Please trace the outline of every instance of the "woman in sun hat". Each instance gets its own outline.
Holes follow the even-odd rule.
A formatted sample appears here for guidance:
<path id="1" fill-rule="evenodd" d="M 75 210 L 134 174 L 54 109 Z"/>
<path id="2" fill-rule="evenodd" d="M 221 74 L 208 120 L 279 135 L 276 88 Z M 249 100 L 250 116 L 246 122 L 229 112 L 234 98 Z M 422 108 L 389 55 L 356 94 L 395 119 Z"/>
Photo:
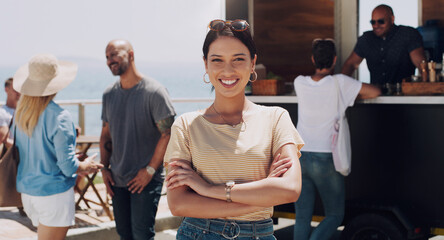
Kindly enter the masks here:
<path id="1" fill-rule="evenodd" d="M 58 61 L 55 56 L 48 54 L 41 54 L 32 57 L 29 63 L 19 68 L 14 76 L 13 88 L 22 94 L 15 113 L 14 122 L 15 141 L 19 151 L 20 160 L 17 176 L 17 189 L 22 195 L 22 200 L 25 211 L 32 222 L 38 229 L 38 239 L 64 239 L 69 227 L 74 224 L 74 186 L 77 173 L 85 174 L 95 172 L 102 166 L 94 161 L 95 156 L 89 157 L 80 163 L 75 154 L 75 127 L 68 111 L 64 110 L 52 100 L 58 91 L 64 88 L 76 77 L 77 65 L 70 62 Z"/>

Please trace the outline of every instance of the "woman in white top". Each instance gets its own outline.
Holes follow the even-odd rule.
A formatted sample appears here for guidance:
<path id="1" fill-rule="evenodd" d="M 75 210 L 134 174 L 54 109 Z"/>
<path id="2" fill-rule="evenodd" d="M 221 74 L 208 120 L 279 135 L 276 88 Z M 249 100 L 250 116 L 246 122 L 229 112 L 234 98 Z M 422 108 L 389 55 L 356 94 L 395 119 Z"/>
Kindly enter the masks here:
<path id="1" fill-rule="evenodd" d="M 274 205 L 296 201 L 299 196 L 301 184 L 299 157 L 299 151 L 303 143 L 292 122 L 287 111 L 281 108 L 259 106 L 245 98 L 244 89 L 251 76 L 255 75 L 256 50 L 246 21 L 242 20 L 229 21 L 215 20 L 210 23 L 210 30 L 206 37 L 203 48 L 205 68 L 209 79 L 204 81 L 212 84 L 215 90 L 215 99 L 212 105 L 203 110 L 184 114 L 177 119 L 172 127 L 171 138 L 164 158 L 169 172 L 166 179 L 168 190 L 168 203 L 173 214 L 186 217 L 178 230 L 177 239 L 244 239 L 274 239 L 271 217 Z"/>
<path id="2" fill-rule="evenodd" d="M 317 39 L 312 42 L 312 61 L 316 68 L 314 75 L 310 76 L 298 76 L 294 82 L 295 91 L 298 98 L 298 119 L 297 128 L 305 143 L 301 158 L 302 180 L 302 190 L 300 198 L 295 204 L 296 212 L 296 223 L 294 229 L 294 239 L 302 240 L 307 239 L 329 239 L 342 222 L 344 214 L 345 193 L 344 176 L 335 171 L 331 149 L 333 126 L 338 116 L 338 86 L 344 105 L 339 111 L 345 112 L 346 108 L 353 105 L 356 98 L 373 98 L 380 95 L 380 89 L 374 86 L 360 82 L 343 74 L 331 75 L 336 61 L 336 54 L 334 42 L 328 39 L 324 40 Z M 325 214 L 325 218 L 310 235 L 311 228 L 310 224 L 315 200 L 316 190 L 318 191 L 323 203 Z"/>

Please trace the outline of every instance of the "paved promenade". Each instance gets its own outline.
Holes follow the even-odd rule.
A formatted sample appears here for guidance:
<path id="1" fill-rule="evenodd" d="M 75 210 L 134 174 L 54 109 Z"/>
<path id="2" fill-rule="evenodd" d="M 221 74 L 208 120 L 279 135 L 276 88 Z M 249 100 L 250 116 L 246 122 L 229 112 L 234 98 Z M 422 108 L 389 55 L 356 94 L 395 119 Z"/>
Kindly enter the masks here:
<path id="1" fill-rule="evenodd" d="M 71 240 L 118 240 L 119 238 L 115 230 L 115 223 L 109 219 L 99 205 L 91 204 L 92 209 L 87 210 L 82 202 L 81 207 L 83 210 L 76 211 L 76 225 L 68 230 L 68 235 L 66 239 Z M 37 235 L 36 230 L 32 225 L 30 220 L 26 217 L 21 216 L 16 208 L 0 208 L 0 240 L 14 240 L 19 239 L 23 240 L 36 239 Z M 162 195 L 156 220 L 156 240 L 174 240 L 176 235 L 176 230 L 182 218 L 172 216 L 169 210 L 167 202 L 166 195 Z M 279 224 L 274 226 L 275 231 L 275 235 L 278 240 L 292 240 L 294 219 L 279 219 Z M 105 194 L 105 188 L 104 184 L 95 184 L 101 196 L 104 198 Z M 97 200 L 92 190 L 88 190 L 86 195 L 88 199 Z M 339 229 L 331 240 L 339 240 L 341 231 Z M 444 240 L 444 236 L 430 238 L 434 240 Z M 317 224 L 313 222 L 313 227 Z M 163 193 L 166 193 L 164 188 Z"/>
<path id="2" fill-rule="evenodd" d="M 76 212 L 76 225 L 69 230 L 67 240 L 119 240 L 115 229 L 115 225 L 114 221 L 110 221 L 108 217 L 101 207 L 91 203 L 92 210 L 80 210 Z M 37 235 L 36 230 L 32 225 L 30 220 L 26 217 L 21 216 L 16 208 L 0 208 L 0 240 L 23 240 L 36 239 Z M 159 205 L 158 213 L 156 219 L 156 240 L 174 240 L 176 235 L 177 228 L 182 218 L 172 216 L 169 210 L 167 202 L 166 195 L 162 195 Z M 278 240 L 292 240 L 294 219 L 279 219 L 279 224 L 275 226 L 275 234 Z M 105 195 L 105 188 L 104 184 L 95 184 L 96 187 L 103 198 Z M 86 197 L 92 200 L 97 200 L 92 190 L 88 190 Z M 86 207 L 82 202 L 81 207 L 84 208 Z M 162 192 L 166 192 L 165 187 Z M 76 198 L 79 196 L 76 193 Z"/>
<path id="3" fill-rule="evenodd" d="M 110 220 L 109 218 L 100 206 L 90 203 L 91 209 L 87 209 L 85 204 L 81 202 L 80 206 L 82 210 L 76 211 L 76 225 L 69 229 L 67 239 L 82 239 L 107 240 L 118 239 L 115 229 L 115 222 Z M 35 226 L 33 227 L 29 218 L 21 216 L 16 208 L 12 207 L 0 208 L 0 240 L 12 240 L 19 239 L 23 240 L 32 239 L 36 239 L 37 235 Z M 163 231 L 176 228 L 180 224 L 181 218 L 172 216 L 168 207 L 166 196 L 162 195 L 159 205 L 158 213 L 156 219 L 156 231 L 166 236 L 170 235 L 171 239 L 175 239 L 175 231 L 167 231 L 164 234 Z M 95 184 L 96 187 L 101 197 L 105 200 L 105 188 L 104 184 Z M 91 187 L 86 194 L 86 198 L 99 202 Z M 162 239 L 167 240 L 170 238 L 163 238 Z M 76 199 L 78 198 L 78 194 L 76 194 Z"/>

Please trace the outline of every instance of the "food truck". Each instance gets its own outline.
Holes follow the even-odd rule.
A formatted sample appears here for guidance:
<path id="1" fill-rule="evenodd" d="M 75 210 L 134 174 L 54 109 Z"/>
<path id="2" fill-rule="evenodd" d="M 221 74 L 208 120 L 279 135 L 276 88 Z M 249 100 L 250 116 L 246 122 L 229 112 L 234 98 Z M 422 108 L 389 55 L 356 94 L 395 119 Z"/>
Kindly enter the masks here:
<path id="1" fill-rule="evenodd" d="M 342 233 L 345 239 L 426 239 L 433 235 L 444 235 L 444 82 L 411 82 L 407 78 L 402 91 L 398 91 L 398 96 L 389 95 L 370 100 L 358 101 L 346 113 L 349 122 L 352 142 L 352 173 L 345 178 L 346 186 L 346 211 L 343 223 L 345 227 Z M 359 35 L 358 26 L 360 1 L 338 0 L 289 1 L 281 0 L 272 1 L 262 0 L 246 1 L 226 0 L 226 19 L 248 19 L 251 26 L 258 53 L 257 63 L 263 64 L 268 72 L 281 76 L 284 80 L 265 83 L 259 89 L 266 89 L 266 92 L 256 92 L 253 85 L 253 95 L 248 98 L 259 104 L 285 107 L 289 112 L 296 127 L 297 121 L 297 96 L 291 95 L 293 79 L 299 75 L 311 75 L 314 71 L 311 61 L 311 41 L 316 38 L 334 38 L 337 49 L 337 65 L 336 72 L 340 72 L 342 65 L 352 51 Z M 444 5 L 441 0 L 418 0 L 418 29 L 423 36 L 424 48 L 429 59 L 437 63 L 435 68 L 437 75 L 441 70 L 443 43 L 442 32 L 430 28 L 429 22 L 441 30 L 444 26 Z M 293 203 L 275 207 L 275 217 L 295 218 Z M 321 221 L 323 212 L 322 205 L 318 197 L 313 220 Z M 396 22 L 396 15 L 403 9 L 394 9 Z M 418 81 L 418 77 L 410 80 Z"/>
<path id="2" fill-rule="evenodd" d="M 346 113 L 350 127 L 352 143 L 352 172 L 345 178 L 346 188 L 346 208 L 343 235 L 348 239 L 426 239 L 431 235 L 444 235 L 444 193 L 443 189 L 444 177 L 442 173 L 444 166 L 444 96 L 382 96 L 375 99 L 358 101 L 354 106 L 349 108 Z M 289 112 L 295 124 L 297 120 L 297 96 L 251 96 L 250 100 L 265 105 L 277 105 L 286 108 Z M 287 204 L 275 207 L 274 217 L 294 218 L 294 204 Z M 318 221 L 322 220 L 323 209 L 318 197 L 313 220 Z"/>

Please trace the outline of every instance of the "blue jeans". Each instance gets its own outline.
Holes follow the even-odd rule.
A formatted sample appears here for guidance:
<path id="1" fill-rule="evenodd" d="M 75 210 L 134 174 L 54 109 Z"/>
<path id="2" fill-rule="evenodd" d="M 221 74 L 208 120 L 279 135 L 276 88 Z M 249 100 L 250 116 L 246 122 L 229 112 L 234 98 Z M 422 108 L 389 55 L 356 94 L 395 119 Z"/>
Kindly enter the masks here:
<path id="1" fill-rule="evenodd" d="M 212 219 L 206 219 L 186 217 L 183 221 L 177 232 L 176 239 L 183 240 L 224 240 L 228 239 L 245 240 L 249 239 L 276 240 L 276 239 L 273 235 L 273 224 L 271 219 L 269 219 L 258 221 L 242 221 L 234 220 Z"/>
<path id="2" fill-rule="evenodd" d="M 144 189 L 140 194 L 136 193 L 132 194 L 127 187 L 113 187 L 114 195 L 112 199 L 113 203 L 113 209 L 116 225 L 116 229 L 122 240 L 142 240 L 154 239 L 155 232 L 154 230 L 155 218 L 161 193 L 163 182 L 159 182 L 153 179 Z"/>
<path id="3" fill-rule="evenodd" d="M 294 228 L 294 239 L 301 240 L 311 239 L 309 240 L 328 239 L 333 235 L 337 228 L 342 222 L 344 216 L 345 192 L 344 176 L 335 171 L 332 155 L 331 153 L 303 152 L 300 159 L 302 174 L 302 190 L 299 199 L 295 204 L 296 216 L 296 222 Z M 313 231 L 310 236 L 311 225 L 316 193 L 316 188 L 321 198 L 325 212 L 325 218 Z"/>

